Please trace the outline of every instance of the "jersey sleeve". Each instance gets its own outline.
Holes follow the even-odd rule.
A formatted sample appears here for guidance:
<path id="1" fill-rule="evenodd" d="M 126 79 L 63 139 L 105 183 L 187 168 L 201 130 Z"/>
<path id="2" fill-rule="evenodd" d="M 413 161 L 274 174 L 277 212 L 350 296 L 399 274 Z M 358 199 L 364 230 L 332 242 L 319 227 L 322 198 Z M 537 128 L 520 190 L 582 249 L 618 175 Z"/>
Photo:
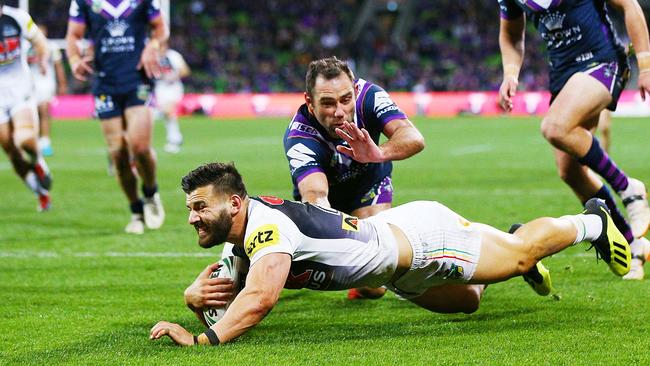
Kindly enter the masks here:
<path id="1" fill-rule="evenodd" d="M 252 221 L 247 225 L 253 229 L 247 232 L 247 236 L 244 243 L 244 250 L 246 255 L 250 260 L 250 266 L 254 265 L 259 259 L 268 254 L 277 253 L 285 253 L 293 256 L 295 250 L 290 241 L 286 228 L 283 230 L 282 224 L 276 223 L 263 223 Z"/>
<path id="2" fill-rule="evenodd" d="M 69 20 L 78 23 L 86 23 L 87 18 L 86 11 L 85 3 L 81 0 L 72 0 L 69 11 Z"/>
<path id="3" fill-rule="evenodd" d="M 149 7 L 148 5 L 147 15 L 149 20 L 152 20 L 160 16 L 161 12 L 161 4 L 160 0 L 149 0 L 148 3 Z"/>
<path id="4" fill-rule="evenodd" d="M 515 2 L 515 0 L 498 0 L 499 5 L 500 9 L 500 15 L 502 19 L 510 20 L 519 18 L 523 15 L 523 11 Z"/>
<path id="5" fill-rule="evenodd" d="M 373 84 L 364 95 L 363 106 L 363 112 L 364 120 L 370 123 L 374 122 L 379 124 L 380 130 L 389 122 L 396 119 L 406 119 L 408 118 L 404 112 L 399 109 L 399 108 L 384 89 L 378 86 Z"/>
<path id="6" fill-rule="evenodd" d="M 291 175 L 293 181 L 296 186 L 303 179 L 311 173 L 320 172 L 325 172 L 325 168 L 328 161 L 328 151 L 318 139 L 314 136 L 310 136 L 308 133 L 294 129 L 290 126 L 284 142 L 285 151 L 285 155 L 288 161 Z M 299 122 L 291 122 L 294 124 Z"/>
<path id="7" fill-rule="evenodd" d="M 14 16 L 19 26 L 20 26 L 23 37 L 30 41 L 34 39 L 39 30 L 32 18 L 26 11 L 20 9 L 16 9 Z"/>

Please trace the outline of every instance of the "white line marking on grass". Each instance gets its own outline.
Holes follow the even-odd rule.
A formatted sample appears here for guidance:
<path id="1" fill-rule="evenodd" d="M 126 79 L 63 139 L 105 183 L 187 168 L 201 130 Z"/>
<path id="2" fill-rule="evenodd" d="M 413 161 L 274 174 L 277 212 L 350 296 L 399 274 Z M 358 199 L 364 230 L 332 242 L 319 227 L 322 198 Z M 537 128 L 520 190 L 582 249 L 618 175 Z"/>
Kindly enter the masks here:
<path id="1" fill-rule="evenodd" d="M 453 149 L 450 151 L 450 155 L 455 156 L 460 156 L 465 155 L 476 154 L 480 153 L 494 150 L 494 146 L 490 144 L 485 144 L 481 145 L 475 145 L 465 146 Z"/>
<path id="2" fill-rule="evenodd" d="M 7 170 L 11 170 L 12 168 L 10 163 L 8 162 L 0 162 L 0 171 Z"/>
<path id="3" fill-rule="evenodd" d="M 218 257 L 213 253 L 174 252 L 88 252 L 68 253 L 45 251 L 0 251 L 0 258 L 54 258 L 77 257 L 82 257 L 86 258 L 91 257 L 151 257 L 168 258 L 191 257 Z"/>

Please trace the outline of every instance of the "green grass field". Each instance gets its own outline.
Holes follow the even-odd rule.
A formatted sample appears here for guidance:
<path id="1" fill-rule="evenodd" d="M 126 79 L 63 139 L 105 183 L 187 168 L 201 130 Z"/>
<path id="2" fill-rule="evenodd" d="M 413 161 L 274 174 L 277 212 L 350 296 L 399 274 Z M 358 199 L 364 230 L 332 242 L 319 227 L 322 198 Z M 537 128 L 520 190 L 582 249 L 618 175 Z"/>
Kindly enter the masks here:
<path id="1" fill-rule="evenodd" d="M 470 315 L 441 315 L 427 312 L 390 294 L 378 301 L 348 302 L 344 292 L 286 291 L 271 314 L 256 328 L 233 343 L 222 347 L 178 348 L 168 338 L 154 342 L 148 339 L 149 329 L 161 319 L 178 322 L 197 334 L 204 329 L 183 303 L 183 290 L 207 264 L 219 258 L 221 247 L 204 250 L 197 246 L 194 230 L 189 225 L 179 178 L 201 163 L 215 160 L 236 161 L 251 194 L 268 194 L 291 198 L 291 184 L 281 142 L 287 119 L 224 121 L 193 118 L 181 121 L 186 142 L 180 155 L 162 153 L 164 127 L 158 124 L 155 145 L 159 151 L 159 184 L 168 215 L 164 228 L 139 237 L 126 235 L 122 230 L 129 217 L 126 202 L 113 177 L 108 176 L 104 142 L 97 122 L 57 122 L 53 129 L 55 156 L 48 160 L 54 174 L 53 209 L 41 215 L 35 211 L 36 201 L 14 174 L 4 154 L 0 160 L 0 364 L 71 364 L 304 365 L 349 364 L 390 365 L 451 364 L 650 365 L 650 283 L 620 281 L 583 243 L 544 261 L 552 272 L 559 299 L 536 296 L 520 278 L 488 287 L 479 311 Z M 538 119 L 494 118 L 415 119 L 427 141 L 427 149 L 414 158 L 395 164 L 394 180 L 396 204 L 418 199 L 438 200 L 469 219 L 502 228 L 543 215 L 562 215 L 580 211 L 579 202 L 556 175 L 551 149 L 539 134 Z M 614 120 L 612 155 L 629 174 L 649 183 L 647 119 Z"/>

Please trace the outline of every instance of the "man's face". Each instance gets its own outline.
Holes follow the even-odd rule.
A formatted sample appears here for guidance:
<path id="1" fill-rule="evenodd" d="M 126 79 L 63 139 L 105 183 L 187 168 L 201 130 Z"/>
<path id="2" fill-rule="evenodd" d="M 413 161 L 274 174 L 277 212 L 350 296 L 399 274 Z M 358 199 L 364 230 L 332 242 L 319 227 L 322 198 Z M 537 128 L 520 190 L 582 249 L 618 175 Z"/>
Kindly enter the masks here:
<path id="1" fill-rule="evenodd" d="M 230 213 L 230 201 L 227 195 L 219 195 L 214 193 L 211 185 L 207 185 L 199 188 L 186 195 L 186 205 L 190 211 L 189 216 L 188 223 L 194 226 L 198 235 L 198 244 L 204 248 L 209 248 L 222 243 L 226 241 L 229 233 L 233 224 L 233 219 Z"/>
<path id="2" fill-rule="evenodd" d="M 346 74 L 342 73 L 333 79 L 327 80 L 321 74 L 317 78 L 313 90 L 313 97 L 307 97 L 307 102 L 309 110 L 332 137 L 338 137 L 335 131 L 336 128 L 340 128 L 344 121 L 354 123 L 355 107 L 355 103 L 354 84 Z"/>

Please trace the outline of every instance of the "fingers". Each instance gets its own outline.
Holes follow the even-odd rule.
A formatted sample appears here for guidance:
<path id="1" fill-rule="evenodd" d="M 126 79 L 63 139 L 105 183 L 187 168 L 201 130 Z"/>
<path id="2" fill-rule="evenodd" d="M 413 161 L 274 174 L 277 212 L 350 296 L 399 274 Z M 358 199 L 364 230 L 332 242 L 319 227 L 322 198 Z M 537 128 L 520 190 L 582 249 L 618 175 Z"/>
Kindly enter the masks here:
<path id="1" fill-rule="evenodd" d="M 345 154 L 349 156 L 353 156 L 353 150 L 350 148 L 340 145 L 339 145 L 336 147 L 338 152 Z"/>
<path id="2" fill-rule="evenodd" d="M 200 277 L 210 277 L 208 276 L 222 265 L 218 262 L 208 265 L 202 272 L 201 271 Z"/>
<path id="3" fill-rule="evenodd" d="M 335 131 L 339 137 L 349 143 L 350 143 L 355 140 L 354 139 L 354 138 L 341 128 L 336 128 Z"/>
<path id="4" fill-rule="evenodd" d="M 160 321 L 154 325 L 150 331 L 150 339 L 158 339 L 163 336 L 169 334 L 169 327 L 171 323 L 164 321 Z"/>

